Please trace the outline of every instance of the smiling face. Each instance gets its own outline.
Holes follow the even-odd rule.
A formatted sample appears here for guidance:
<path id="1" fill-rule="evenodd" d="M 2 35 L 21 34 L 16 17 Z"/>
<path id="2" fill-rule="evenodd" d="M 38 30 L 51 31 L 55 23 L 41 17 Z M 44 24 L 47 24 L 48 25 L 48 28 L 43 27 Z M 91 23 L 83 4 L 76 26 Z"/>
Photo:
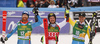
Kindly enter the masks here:
<path id="1" fill-rule="evenodd" d="M 22 21 L 26 22 L 28 19 L 28 15 L 27 14 L 23 14 L 22 17 Z"/>
<path id="2" fill-rule="evenodd" d="M 50 5 L 54 5 L 55 4 L 54 1 L 50 1 Z"/>
<path id="3" fill-rule="evenodd" d="M 83 16 L 79 16 L 79 20 L 81 23 L 85 21 L 85 17 Z"/>
<path id="4" fill-rule="evenodd" d="M 54 22 L 56 21 L 54 16 L 51 16 L 49 19 L 50 23 L 52 24 L 56 23 Z"/>

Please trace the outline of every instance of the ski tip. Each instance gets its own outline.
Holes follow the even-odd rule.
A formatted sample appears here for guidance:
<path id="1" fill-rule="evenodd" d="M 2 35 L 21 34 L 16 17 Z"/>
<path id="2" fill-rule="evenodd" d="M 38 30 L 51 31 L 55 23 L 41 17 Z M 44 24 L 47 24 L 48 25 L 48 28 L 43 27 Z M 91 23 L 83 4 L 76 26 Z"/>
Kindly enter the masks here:
<path id="1" fill-rule="evenodd" d="M 3 11 L 3 14 L 7 14 L 7 11 Z"/>
<path id="2" fill-rule="evenodd" d="M 43 18 L 46 19 L 48 18 Z"/>
<path id="3" fill-rule="evenodd" d="M 47 21 L 47 18 L 44 18 L 43 21 Z"/>

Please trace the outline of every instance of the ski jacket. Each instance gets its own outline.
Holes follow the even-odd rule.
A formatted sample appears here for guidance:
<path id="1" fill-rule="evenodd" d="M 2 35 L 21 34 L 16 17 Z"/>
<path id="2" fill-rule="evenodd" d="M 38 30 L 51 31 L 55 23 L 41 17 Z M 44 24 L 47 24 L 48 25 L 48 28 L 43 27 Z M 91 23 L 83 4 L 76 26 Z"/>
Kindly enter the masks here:
<path id="1" fill-rule="evenodd" d="M 18 34 L 18 44 L 23 44 L 24 43 L 26 44 L 26 42 L 25 41 L 27 41 L 27 43 L 29 43 L 29 41 L 31 38 L 30 37 L 31 36 L 31 33 L 33 29 L 31 29 L 36 27 L 40 25 L 43 23 L 42 20 L 38 14 L 37 17 L 38 18 L 38 22 L 33 23 L 33 22 L 28 22 L 29 23 L 23 24 L 23 23 L 19 22 L 14 26 L 13 30 L 9 34 L 7 34 L 7 36 L 5 37 L 10 38 L 17 31 L 17 34 Z M 24 39 L 25 41 L 23 42 Z M 20 41 L 19 40 L 20 40 Z M 21 42 L 22 41 L 22 42 Z"/>
<path id="2" fill-rule="evenodd" d="M 69 22 L 73 27 L 73 40 L 78 41 L 84 42 L 85 40 L 85 36 L 87 33 L 89 39 L 90 37 L 90 33 L 91 29 L 90 26 L 89 26 L 86 24 L 85 23 L 83 27 L 85 28 L 82 29 L 78 27 L 78 23 L 80 22 L 72 20 L 69 16 L 69 18 L 67 22 Z"/>

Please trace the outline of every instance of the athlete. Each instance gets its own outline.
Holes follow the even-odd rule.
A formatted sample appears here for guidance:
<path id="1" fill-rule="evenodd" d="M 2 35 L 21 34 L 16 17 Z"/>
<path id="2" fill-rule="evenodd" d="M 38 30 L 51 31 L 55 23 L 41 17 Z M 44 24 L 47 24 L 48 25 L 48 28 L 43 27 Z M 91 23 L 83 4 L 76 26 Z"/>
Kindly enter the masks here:
<path id="1" fill-rule="evenodd" d="M 28 11 L 24 11 L 22 14 L 22 20 L 21 18 L 20 22 L 18 22 L 9 34 L 8 33 L 4 40 L 3 39 L 1 36 L 1 40 L 2 42 L 6 41 L 17 31 L 18 36 L 18 40 L 17 44 L 31 44 L 31 36 L 30 38 L 33 28 L 34 28 L 42 24 L 42 20 L 39 15 L 36 15 L 38 12 L 36 11 L 34 11 L 34 14 L 37 16 L 38 20 L 38 22 L 32 23 L 34 22 L 29 22 L 28 20 L 29 16 L 29 12 Z"/>
<path id="2" fill-rule="evenodd" d="M 67 24 L 66 21 L 66 19 L 60 23 L 56 23 L 56 15 L 54 13 L 50 13 L 49 15 L 48 13 L 48 19 L 49 23 L 48 28 L 48 44 L 58 44 L 58 40 L 60 29 Z M 45 44 L 45 39 L 44 35 L 41 39 L 41 42 L 44 44 Z M 39 26 L 43 27 L 43 23 L 42 25 Z"/>
<path id="3" fill-rule="evenodd" d="M 67 22 L 69 22 L 73 27 L 73 39 L 72 37 L 73 41 L 72 39 L 72 44 L 84 44 L 85 38 L 86 33 L 87 34 L 90 40 L 90 33 L 91 29 L 90 26 L 88 26 L 85 22 L 86 16 L 85 18 L 85 13 L 79 13 L 79 21 L 75 21 L 70 18 L 68 14 L 67 17 Z"/>

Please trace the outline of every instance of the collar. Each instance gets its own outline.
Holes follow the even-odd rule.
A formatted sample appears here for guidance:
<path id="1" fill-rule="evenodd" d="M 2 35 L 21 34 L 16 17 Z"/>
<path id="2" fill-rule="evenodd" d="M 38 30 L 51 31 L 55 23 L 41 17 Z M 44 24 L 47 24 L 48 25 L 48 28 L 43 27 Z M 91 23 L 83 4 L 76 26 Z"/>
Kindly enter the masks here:
<path id="1" fill-rule="evenodd" d="M 25 24 L 29 23 L 27 22 L 29 21 L 24 22 L 20 21 L 20 23 Z"/>
<path id="2" fill-rule="evenodd" d="M 78 22 L 82 25 L 85 25 L 85 22 L 80 23 L 82 22 Z"/>
<path id="3" fill-rule="evenodd" d="M 56 27 L 56 24 L 50 24 L 50 26 L 55 27 Z"/>

